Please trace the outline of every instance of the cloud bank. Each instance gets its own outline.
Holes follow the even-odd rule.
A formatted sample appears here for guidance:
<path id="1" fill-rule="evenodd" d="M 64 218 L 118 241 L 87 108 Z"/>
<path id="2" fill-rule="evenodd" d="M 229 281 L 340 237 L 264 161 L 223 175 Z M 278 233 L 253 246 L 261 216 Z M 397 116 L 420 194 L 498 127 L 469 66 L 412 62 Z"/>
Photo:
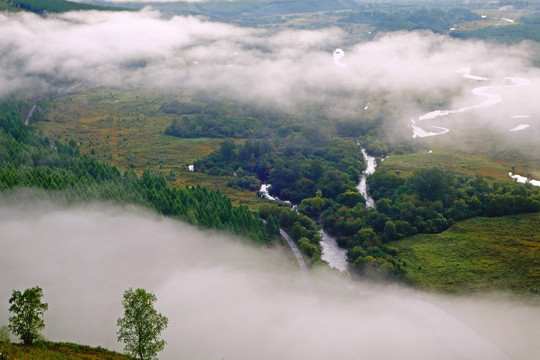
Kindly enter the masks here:
<path id="1" fill-rule="evenodd" d="M 74 12 L 43 17 L 28 13 L 0 14 L 0 32 L 4 35 L 0 40 L 0 96 L 5 96 L 15 90 L 30 87 L 58 86 L 57 79 L 75 82 L 83 82 L 91 86 L 134 86 L 205 89 L 238 100 L 268 104 L 286 109 L 301 105 L 317 103 L 323 108 L 356 111 L 366 106 L 362 98 L 366 93 L 415 92 L 436 94 L 440 92 L 469 95 L 467 84 L 455 70 L 470 66 L 477 75 L 501 80 L 506 76 L 537 77 L 530 66 L 535 51 L 528 45 L 510 47 L 488 45 L 482 42 L 454 40 L 444 36 L 419 32 L 386 34 L 371 42 L 358 43 L 338 27 L 319 30 L 290 30 L 274 31 L 237 27 L 232 25 L 207 21 L 198 18 L 177 16 L 166 18 L 148 8 L 139 12 Z M 333 58 L 333 50 L 343 48 L 346 52 L 337 65 Z"/>
<path id="2" fill-rule="evenodd" d="M 306 283 L 292 261 L 285 260 L 281 249 L 256 248 L 220 234 L 201 231 L 187 225 L 137 211 L 97 206 L 65 209 L 50 204 L 26 205 L 4 202 L 0 208 L 0 230 L 3 250 L 0 254 L 0 323 L 7 323 L 8 300 L 12 289 L 23 289 L 36 285 L 42 286 L 49 308 L 45 317 L 45 336 L 51 340 L 77 342 L 121 350 L 122 346 L 115 341 L 116 319 L 122 314 L 121 301 L 123 291 L 130 287 L 142 287 L 154 292 L 158 299 L 156 309 L 170 318 L 170 325 L 163 335 L 169 344 L 159 358 L 163 360 L 182 358 L 197 359 L 357 359 L 361 357 L 413 359 L 502 359 L 533 358 L 537 351 L 537 340 L 540 335 L 540 308 L 509 300 L 453 298 L 438 297 L 396 287 L 375 285 L 362 282 L 353 284 L 332 274 L 315 271 Z"/>

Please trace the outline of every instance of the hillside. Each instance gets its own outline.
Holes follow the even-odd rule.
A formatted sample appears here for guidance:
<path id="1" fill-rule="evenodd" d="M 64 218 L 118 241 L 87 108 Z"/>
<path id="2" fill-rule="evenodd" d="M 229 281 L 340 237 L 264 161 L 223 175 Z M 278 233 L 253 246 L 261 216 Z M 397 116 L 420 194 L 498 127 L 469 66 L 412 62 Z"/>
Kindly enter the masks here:
<path id="1" fill-rule="evenodd" d="M 4 344 L 0 343 L 0 359 L 5 360 L 21 360 L 25 359 L 40 360 L 48 360 L 52 359 L 59 360 L 133 360 L 132 357 L 114 352 L 98 347 L 92 347 L 70 343 L 63 343 L 45 342 L 35 346 L 26 346 L 19 344 Z"/>
<path id="2" fill-rule="evenodd" d="M 20 187 L 25 187 L 44 190 L 53 197 L 69 202 L 78 201 L 112 201 L 118 203 L 136 204 L 151 208 L 162 214 L 177 217 L 195 225 L 212 228 L 226 229 L 263 243 L 267 237 L 261 219 L 243 207 L 233 206 L 229 198 L 217 191 L 197 186 L 183 188 L 169 188 L 164 177 L 156 174 L 152 171 L 145 171 L 140 178 L 133 171 L 127 170 L 122 173 L 115 167 L 81 155 L 78 150 L 73 148 L 76 144 L 75 139 L 67 146 L 60 143 L 52 145 L 47 138 L 41 137 L 32 126 L 26 126 L 21 117 L 21 102 L 13 100 L 0 102 L 0 151 L 3 155 L 0 161 L 0 190 L 4 191 Z"/>
<path id="3" fill-rule="evenodd" d="M 476 218 L 457 223 L 445 232 L 438 234 L 421 234 L 390 243 L 399 249 L 399 255 L 407 264 L 406 280 L 419 287 L 447 292 L 457 293 L 502 290 L 525 294 L 530 293 L 537 294 L 540 290 L 540 239 L 538 235 L 538 223 L 540 219 L 540 212 L 535 214 L 517 215 L 494 218 Z"/>

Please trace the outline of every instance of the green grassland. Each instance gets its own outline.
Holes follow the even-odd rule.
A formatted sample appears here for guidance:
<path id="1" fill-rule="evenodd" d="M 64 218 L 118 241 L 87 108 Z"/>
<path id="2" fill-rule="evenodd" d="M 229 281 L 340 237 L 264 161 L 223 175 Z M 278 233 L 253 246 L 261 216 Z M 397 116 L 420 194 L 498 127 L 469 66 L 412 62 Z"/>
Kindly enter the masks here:
<path id="1" fill-rule="evenodd" d="M 540 213 L 492 218 L 476 218 L 458 223 L 443 233 L 426 235 L 416 235 L 390 244 L 399 249 L 401 259 L 408 263 L 405 279 L 421 288 L 457 293 L 500 290 L 523 294 L 540 292 L 540 237 L 539 233 Z"/>
<path id="2" fill-rule="evenodd" d="M 0 359 L 5 360 L 93 360 L 133 360 L 132 357 L 107 350 L 99 347 L 97 348 L 69 343 L 61 343 L 45 342 L 32 346 L 28 346 L 20 344 L 4 344 L 0 343 Z"/>
<path id="3" fill-rule="evenodd" d="M 163 134 L 165 130 L 177 115 L 165 114 L 160 109 L 161 103 L 172 98 L 192 99 L 193 93 L 189 91 L 165 95 L 161 92 L 136 90 L 119 90 L 101 88 L 89 90 L 58 98 L 48 107 L 47 121 L 40 121 L 39 126 L 42 132 L 52 140 L 66 143 L 73 138 L 79 146 L 81 153 L 90 155 L 97 159 L 116 166 L 121 170 L 132 169 L 140 176 L 145 169 L 157 169 L 165 176 L 173 172 L 175 179 L 168 182 L 172 185 L 183 187 L 197 184 L 219 190 L 230 197 L 235 204 L 243 204 L 250 207 L 265 201 L 257 196 L 256 192 L 234 189 L 227 186 L 227 178 L 218 176 L 212 176 L 198 172 L 190 172 L 187 166 L 202 158 L 219 148 L 222 139 L 208 138 L 181 138 Z"/>
<path id="4" fill-rule="evenodd" d="M 425 168 L 440 167 L 455 172 L 473 176 L 478 174 L 491 179 L 502 180 L 511 180 L 508 173 L 512 169 L 511 165 L 504 162 L 497 162 L 480 155 L 461 153 L 448 149 L 440 149 L 442 150 L 425 151 L 399 155 L 392 155 L 386 159 L 381 164 L 379 168 L 396 171 L 407 176 L 418 169 Z"/>

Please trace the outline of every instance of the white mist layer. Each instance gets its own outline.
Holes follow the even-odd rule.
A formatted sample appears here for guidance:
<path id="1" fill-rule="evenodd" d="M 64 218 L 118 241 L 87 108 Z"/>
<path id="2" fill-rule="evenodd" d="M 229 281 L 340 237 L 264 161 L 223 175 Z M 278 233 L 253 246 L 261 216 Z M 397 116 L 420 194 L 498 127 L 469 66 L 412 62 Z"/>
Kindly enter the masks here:
<path id="1" fill-rule="evenodd" d="M 366 107 L 358 102 L 358 92 L 385 93 L 389 91 L 438 94 L 452 93 L 470 96 L 459 90 L 469 85 L 455 75 L 455 69 L 461 69 L 464 76 L 477 80 L 462 64 L 470 64 L 492 79 L 501 79 L 506 73 L 533 79 L 538 78 L 538 70 L 528 65 L 536 50 L 527 44 L 503 47 L 476 41 L 464 41 L 424 32 L 399 32 L 382 35 L 370 42 L 355 42 L 347 32 L 336 28 L 313 30 L 267 30 L 241 27 L 184 16 L 163 17 L 159 12 L 146 8 L 137 12 L 108 12 L 86 11 L 40 16 L 29 13 L 0 13 L 0 98 L 22 89 L 43 89 L 72 88 L 72 84 L 82 84 L 79 90 L 97 86 L 125 87 L 130 86 L 161 89 L 182 88 L 206 90 L 229 99 L 272 106 L 284 110 L 305 109 L 305 104 L 320 103 L 322 109 L 332 114 L 354 114 Z M 522 109 L 537 113 L 531 104 L 535 94 L 531 91 L 523 100 L 527 105 Z M 337 48 L 338 44 L 347 44 L 347 54 Z"/>
<path id="2" fill-rule="evenodd" d="M 537 354 L 537 341 L 540 336 L 540 308 L 504 300 L 437 297 L 395 287 L 385 287 L 361 282 L 353 284 L 327 273 L 312 273 L 307 285 L 297 270 L 293 270 L 278 251 L 249 246 L 220 234 L 204 232 L 183 224 L 138 212 L 94 207 L 65 210 L 33 205 L 4 205 L 0 206 L 0 229 L 2 249 L 0 253 L 0 303 L 0 323 L 7 323 L 8 300 L 12 289 L 23 289 L 36 285 L 42 286 L 49 308 L 45 317 L 45 336 L 51 340 L 77 342 L 120 350 L 122 346 L 115 341 L 116 320 L 121 314 L 122 291 L 130 287 L 142 287 L 154 292 L 158 299 L 156 308 L 170 319 L 169 327 L 163 334 L 168 344 L 160 356 L 160 360 L 185 359 L 356 359 L 360 357 L 386 359 L 531 359 Z"/>

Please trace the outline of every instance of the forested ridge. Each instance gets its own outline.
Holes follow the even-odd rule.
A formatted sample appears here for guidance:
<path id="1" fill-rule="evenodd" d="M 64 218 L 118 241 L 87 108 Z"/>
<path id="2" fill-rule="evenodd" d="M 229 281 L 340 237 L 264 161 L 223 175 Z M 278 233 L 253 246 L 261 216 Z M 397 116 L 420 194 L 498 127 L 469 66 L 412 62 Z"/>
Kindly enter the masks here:
<path id="1" fill-rule="evenodd" d="M 262 243 L 270 239 L 261 219 L 245 208 L 232 205 L 229 199 L 219 192 L 198 186 L 182 188 L 170 188 L 163 177 L 146 170 L 140 178 L 132 171 L 121 172 L 115 167 L 95 160 L 87 156 L 82 156 L 76 148 L 76 142 L 50 144 L 49 139 L 39 135 L 32 125 L 26 126 L 21 117 L 22 101 L 6 100 L 0 103 L 0 190 L 5 191 L 19 187 L 37 188 L 49 191 L 58 198 L 70 201 L 91 201 L 98 200 L 141 205 L 154 209 L 161 214 L 177 217 L 192 224 L 217 229 L 225 229 Z"/>

